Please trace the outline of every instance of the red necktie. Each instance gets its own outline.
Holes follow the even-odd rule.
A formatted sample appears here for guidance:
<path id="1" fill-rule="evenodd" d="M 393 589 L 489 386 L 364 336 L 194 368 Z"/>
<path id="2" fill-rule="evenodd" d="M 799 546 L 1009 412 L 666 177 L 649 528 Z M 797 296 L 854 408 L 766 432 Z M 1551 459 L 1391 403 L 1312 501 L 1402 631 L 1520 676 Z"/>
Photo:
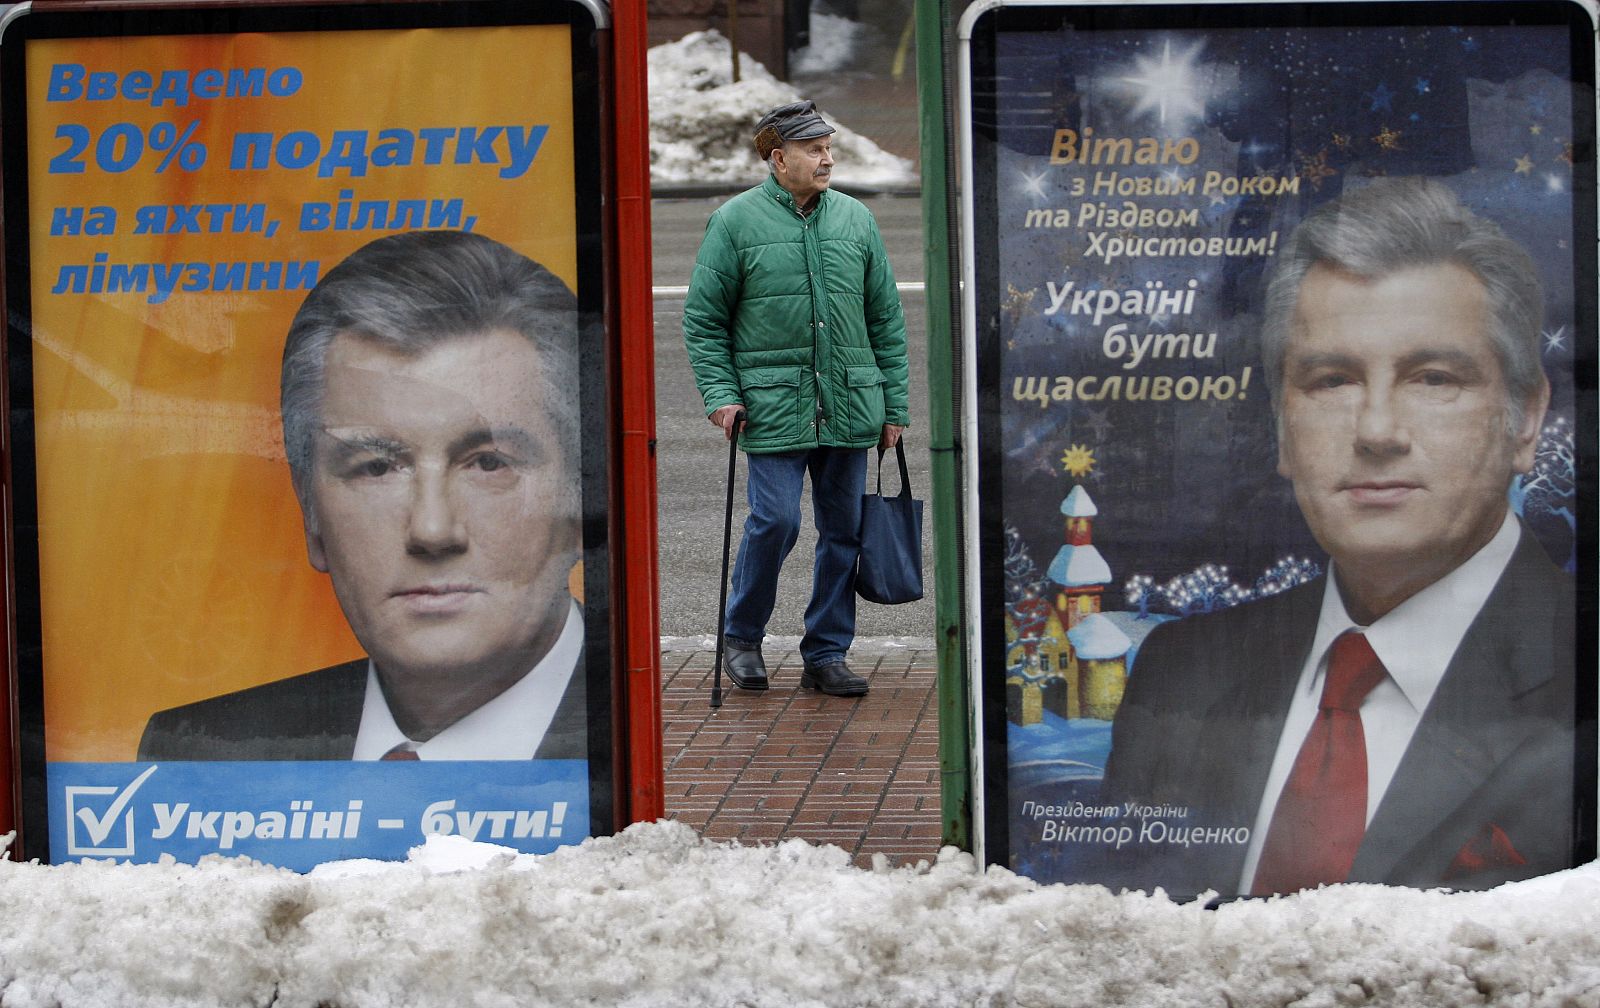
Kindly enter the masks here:
<path id="1" fill-rule="evenodd" d="M 392 748 L 381 757 L 381 761 L 419 761 L 420 757 L 409 741 L 405 741 Z"/>
<path id="2" fill-rule="evenodd" d="M 1255 895 L 1292 892 L 1347 880 L 1366 826 L 1367 766 L 1364 735 L 1359 709 L 1366 696 L 1388 673 L 1363 635 L 1347 631 L 1333 643 L 1316 720 L 1305 738 L 1280 796 L 1266 838 L 1251 891 Z"/>

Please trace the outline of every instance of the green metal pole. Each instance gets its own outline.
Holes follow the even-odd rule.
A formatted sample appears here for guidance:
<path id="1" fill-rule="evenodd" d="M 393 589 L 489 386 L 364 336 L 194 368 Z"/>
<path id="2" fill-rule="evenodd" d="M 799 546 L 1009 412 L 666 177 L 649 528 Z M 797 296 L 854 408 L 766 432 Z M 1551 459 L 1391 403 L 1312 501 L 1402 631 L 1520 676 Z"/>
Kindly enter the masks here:
<path id="1" fill-rule="evenodd" d="M 956 426 L 959 392 L 952 321 L 955 232 L 951 225 L 951 143 L 950 92 L 947 79 L 951 33 L 947 0 L 915 0 L 923 221 L 924 225 L 932 502 L 934 517 L 934 569 L 941 773 L 942 843 L 972 851 L 972 787 L 969 756 L 972 726 L 966 673 L 964 623 L 964 579 L 962 575 L 960 452 Z"/>

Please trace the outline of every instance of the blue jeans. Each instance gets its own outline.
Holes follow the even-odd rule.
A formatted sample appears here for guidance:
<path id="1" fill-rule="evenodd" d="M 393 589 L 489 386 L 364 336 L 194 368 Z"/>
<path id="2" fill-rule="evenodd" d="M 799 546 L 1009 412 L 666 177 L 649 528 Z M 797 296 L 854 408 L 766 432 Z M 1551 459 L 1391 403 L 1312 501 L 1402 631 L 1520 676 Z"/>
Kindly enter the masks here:
<path id="1" fill-rule="evenodd" d="M 819 448 L 794 452 L 747 455 L 749 514 L 732 576 L 724 632 L 727 638 L 747 646 L 760 645 L 775 604 L 779 571 L 799 536 L 801 490 L 808 471 L 812 482 L 813 516 L 818 535 L 811 598 L 805 614 L 805 634 L 800 643 L 801 657 L 808 667 L 843 662 L 855 632 L 854 574 L 859 552 L 860 500 L 865 488 L 867 449 Z"/>

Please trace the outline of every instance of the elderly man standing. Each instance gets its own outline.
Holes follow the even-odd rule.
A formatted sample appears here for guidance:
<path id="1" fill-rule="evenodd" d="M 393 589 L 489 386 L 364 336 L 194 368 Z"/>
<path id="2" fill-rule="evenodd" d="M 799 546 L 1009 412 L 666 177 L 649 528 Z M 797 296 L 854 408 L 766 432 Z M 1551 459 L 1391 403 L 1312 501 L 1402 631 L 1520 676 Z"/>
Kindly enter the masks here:
<path id="1" fill-rule="evenodd" d="M 763 183 L 732 198 L 710 216 L 685 303 L 684 328 L 688 353 L 709 420 L 747 451 L 749 513 L 735 567 L 723 630 L 730 678 L 740 689 L 763 690 L 769 685 L 761 645 L 775 601 L 779 570 L 798 537 L 802 483 L 809 472 L 818 538 L 811 594 L 800 648 L 804 664 L 801 686 L 837 696 L 863 696 L 869 684 L 845 665 L 855 626 L 853 575 L 859 550 L 860 499 L 865 485 L 866 449 L 892 447 L 909 421 L 906 341 L 901 305 L 881 235 L 870 211 L 853 198 L 830 190 L 833 128 L 818 115 L 813 102 L 801 101 L 771 110 L 758 122 L 753 144 L 770 171 Z M 734 430 L 739 412 L 747 414 L 742 430 Z"/>

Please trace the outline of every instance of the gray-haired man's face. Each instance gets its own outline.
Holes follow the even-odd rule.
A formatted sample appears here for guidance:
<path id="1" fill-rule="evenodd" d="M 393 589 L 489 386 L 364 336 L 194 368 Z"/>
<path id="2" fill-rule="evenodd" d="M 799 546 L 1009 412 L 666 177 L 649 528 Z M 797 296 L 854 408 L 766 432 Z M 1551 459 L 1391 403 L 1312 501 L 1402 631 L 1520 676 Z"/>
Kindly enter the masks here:
<path id="1" fill-rule="evenodd" d="M 329 576 L 355 636 L 386 675 L 516 677 L 526 672 L 558 636 L 571 603 L 567 582 L 579 550 L 577 478 L 547 412 L 539 350 L 521 334 L 498 330 L 437 343 L 418 356 L 409 356 L 345 332 L 335 337 L 327 353 L 324 392 L 303 492 L 310 562 Z"/>
<path id="2" fill-rule="evenodd" d="M 1530 404 L 1519 430 L 1508 431 L 1510 393 L 1489 333 L 1488 299 L 1481 283 L 1461 266 L 1444 264 L 1410 268 L 1369 281 L 1321 264 L 1310 269 L 1302 285 L 1286 349 L 1280 404 L 1279 472 L 1293 482 L 1296 498 L 1311 530 L 1340 571 L 1341 588 L 1356 584 L 1400 601 L 1455 569 L 1493 537 L 1507 512 L 1506 492 L 1513 473 L 1530 468 L 1548 392 Z"/>

